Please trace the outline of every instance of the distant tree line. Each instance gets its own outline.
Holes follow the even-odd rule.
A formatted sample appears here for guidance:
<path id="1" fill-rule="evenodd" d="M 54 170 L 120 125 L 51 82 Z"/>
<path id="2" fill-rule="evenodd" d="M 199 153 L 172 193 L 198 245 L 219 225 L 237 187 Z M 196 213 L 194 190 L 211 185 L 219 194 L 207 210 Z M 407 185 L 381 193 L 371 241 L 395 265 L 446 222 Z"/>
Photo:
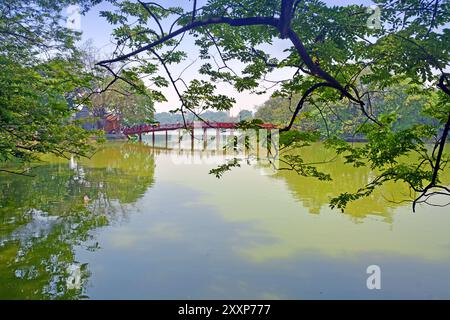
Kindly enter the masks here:
<path id="1" fill-rule="evenodd" d="M 359 129 L 367 122 L 367 118 L 356 109 L 349 102 L 329 102 L 318 99 L 312 99 L 305 104 L 302 112 L 296 119 L 292 127 L 295 130 L 307 131 L 319 133 L 322 138 L 337 136 L 349 140 L 355 139 L 359 140 L 364 139 L 364 133 Z M 435 93 L 424 94 L 419 91 L 417 85 L 412 84 L 408 81 L 403 81 L 372 94 L 370 102 L 378 107 L 370 111 L 376 116 L 387 115 L 391 116 L 393 121 L 392 129 L 397 132 L 404 130 L 416 124 L 437 125 L 437 120 L 426 114 L 426 107 L 432 105 L 437 98 Z M 272 97 L 258 107 L 254 118 L 284 126 L 290 122 L 294 111 L 292 106 L 296 106 L 301 98 L 301 94 L 295 94 L 290 97 L 276 96 Z"/>

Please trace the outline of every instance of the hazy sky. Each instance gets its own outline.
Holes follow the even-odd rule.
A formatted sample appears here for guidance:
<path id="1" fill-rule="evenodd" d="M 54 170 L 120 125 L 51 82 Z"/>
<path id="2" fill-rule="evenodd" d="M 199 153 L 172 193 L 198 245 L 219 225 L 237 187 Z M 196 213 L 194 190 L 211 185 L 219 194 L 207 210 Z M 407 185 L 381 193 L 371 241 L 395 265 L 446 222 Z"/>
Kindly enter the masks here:
<path id="1" fill-rule="evenodd" d="M 81 17 L 80 27 L 83 34 L 82 43 L 90 39 L 98 50 L 100 58 L 107 58 L 114 48 L 111 42 L 112 38 L 111 35 L 113 28 L 104 18 L 99 16 L 100 11 L 114 9 L 109 3 L 101 3 L 88 12 L 86 15 Z M 170 65 L 171 74 L 176 77 L 191 63 L 196 62 L 183 73 L 183 79 L 187 82 L 195 78 L 199 79 L 203 77 L 197 73 L 198 67 L 205 62 L 198 59 L 198 51 L 193 43 L 192 37 L 186 35 L 180 48 L 188 53 L 188 58 L 179 65 Z M 270 97 L 271 92 L 275 89 L 269 90 L 267 94 L 258 95 L 247 92 L 239 93 L 234 90 L 230 85 L 222 83 L 216 83 L 218 92 L 235 97 L 236 103 L 231 113 L 236 114 L 243 109 L 255 110 L 255 107 L 261 104 Z M 170 88 L 162 90 L 169 102 L 159 103 L 156 104 L 156 111 L 160 112 L 178 108 L 180 105 L 178 98 L 173 88 Z M 291 44 L 286 40 L 276 40 L 272 45 L 259 48 L 279 58 L 287 54 L 282 51 Z M 167 1 L 155 1 L 165 6 L 181 6 L 187 9 L 191 8 L 192 2 L 188 0 L 171 0 Z M 285 79 L 292 75 L 293 70 L 285 69 L 272 74 L 267 78 L 271 80 L 276 80 Z M 359 4 L 370 5 L 372 1 L 358 1 L 354 0 L 336 1 L 325 0 L 328 5 L 336 5 Z M 240 64 L 233 64 L 237 72 L 243 68 Z M 164 70 L 160 69 L 161 75 L 165 75 Z M 217 52 L 211 51 L 213 55 L 217 56 Z M 205 1 L 198 1 L 200 6 Z M 268 82 L 265 87 L 270 86 Z"/>

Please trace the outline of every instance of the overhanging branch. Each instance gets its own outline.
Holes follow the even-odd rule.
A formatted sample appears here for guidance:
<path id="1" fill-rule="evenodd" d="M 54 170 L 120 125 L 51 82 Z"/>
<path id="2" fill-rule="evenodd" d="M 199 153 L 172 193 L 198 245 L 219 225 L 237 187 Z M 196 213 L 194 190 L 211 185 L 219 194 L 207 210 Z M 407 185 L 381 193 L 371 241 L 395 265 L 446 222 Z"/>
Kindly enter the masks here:
<path id="1" fill-rule="evenodd" d="M 191 23 L 172 32 L 156 41 L 149 44 L 131 52 L 112 59 L 104 60 L 97 63 L 97 65 L 102 65 L 109 64 L 122 61 L 128 58 L 136 55 L 142 52 L 147 51 L 187 31 L 204 26 L 222 24 L 226 24 L 230 26 L 249 26 L 262 25 L 271 26 L 277 29 L 279 19 L 271 17 L 259 17 L 237 18 L 219 17 L 214 18 L 210 18 L 205 20 L 198 20 Z"/>

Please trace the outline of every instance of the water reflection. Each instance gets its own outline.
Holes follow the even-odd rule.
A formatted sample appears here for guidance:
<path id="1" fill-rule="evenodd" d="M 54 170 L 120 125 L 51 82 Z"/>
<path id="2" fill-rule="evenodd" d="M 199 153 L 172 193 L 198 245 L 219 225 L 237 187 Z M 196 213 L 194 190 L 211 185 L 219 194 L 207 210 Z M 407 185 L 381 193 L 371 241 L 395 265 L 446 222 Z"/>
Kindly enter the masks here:
<path id="1" fill-rule="evenodd" d="M 0 298 L 152 298 L 156 299 L 217 298 L 364 298 L 450 297 L 450 277 L 447 273 L 450 263 L 450 216 L 445 208 L 422 207 L 413 215 L 409 205 L 385 202 L 384 198 L 403 196 L 406 191 L 400 186 L 386 186 L 371 198 L 362 200 L 343 214 L 328 207 L 329 198 L 346 189 L 350 191 L 367 182 L 371 174 L 366 168 L 353 169 L 335 161 L 322 167 L 333 175 L 334 182 L 323 183 L 288 172 L 264 175 L 265 165 L 244 165 L 226 174 L 219 180 L 207 172 L 225 161 L 225 154 L 213 150 L 201 151 L 166 150 L 135 143 L 116 143 L 106 145 L 91 159 L 67 161 L 48 159 L 35 170 L 36 178 L 1 175 L 0 183 Z M 382 267 L 384 291 L 368 291 L 365 286 L 367 266 L 375 263 Z M 315 145 L 307 156 L 316 161 L 323 161 L 334 157 Z"/>
<path id="2" fill-rule="evenodd" d="M 331 198 L 338 196 L 341 192 L 354 192 L 359 188 L 369 183 L 376 176 L 369 168 L 365 167 L 354 168 L 350 165 L 345 164 L 343 160 L 335 155 L 332 151 L 324 148 L 319 143 L 304 150 L 302 154 L 305 158 L 305 162 L 318 163 L 317 167 L 323 172 L 330 174 L 333 180 L 331 181 L 321 181 L 317 179 L 298 176 L 288 171 L 280 171 L 273 177 L 285 181 L 293 196 L 301 201 L 304 206 L 313 214 L 319 214 L 323 208 L 329 205 Z M 376 215 L 382 217 L 386 222 L 391 223 L 393 209 L 400 206 L 405 206 L 405 203 L 398 203 L 399 199 L 409 199 L 409 192 L 407 186 L 400 183 L 387 183 L 368 197 L 354 202 L 350 202 L 344 213 L 350 215 L 355 222 L 361 222 L 367 217 L 371 215 Z"/>
<path id="3" fill-rule="evenodd" d="M 286 171 L 282 170 L 272 177 L 286 182 L 286 184 L 294 197 L 298 199 L 312 214 L 319 214 L 323 208 L 328 206 L 331 198 L 335 197 L 344 192 L 353 192 L 371 182 L 377 176 L 370 168 L 364 167 L 355 168 L 349 164 L 345 164 L 342 158 L 336 156 L 332 150 L 324 148 L 322 144 L 314 144 L 301 152 L 306 162 L 315 163 L 320 171 L 331 174 L 332 181 L 322 181 L 312 178 L 306 178 L 295 174 L 291 171 Z M 367 217 L 374 216 L 378 216 L 388 223 L 392 223 L 395 208 L 411 206 L 410 200 L 414 198 L 414 195 L 405 183 L 399 182 L 388 182 L 376 190 L 368 197 L 349 203 L 344 213 L 350 216 L 355 223 L 362 223 Z M 450 171 L 448 170 L 443 173 L 443 181 L 450 181 Z"/>
<path id="4" fill-rule="evenodd" d="M 87 265 L 77 262 L 73 246 L 82 244 L 87 250 L 96 250 L 98 245 L 93 234 L 96 229 L 121 220 L 127 217 L 126 205 L 130 205 L 140 198 L 153 183 L 154 167 L 154 158 L 150 148 L 140 145 L 125 144 L 113 147 L 105 146 L 91 159 L 64 161 L 47 157 L 33 172 L 34 178 L 6 175 L 2 175 L 0 181 L 0 277 L 1 281 L 0 298 L 84 298 L 86 281 L 90 274 Z"/>

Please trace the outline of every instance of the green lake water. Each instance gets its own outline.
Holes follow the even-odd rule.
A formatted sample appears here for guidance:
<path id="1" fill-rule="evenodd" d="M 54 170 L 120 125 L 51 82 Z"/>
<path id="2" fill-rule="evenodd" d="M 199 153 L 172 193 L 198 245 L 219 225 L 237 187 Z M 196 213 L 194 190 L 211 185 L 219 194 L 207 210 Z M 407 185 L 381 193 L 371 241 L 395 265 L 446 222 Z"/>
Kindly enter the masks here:
<path id="1" fill-rule="evenodd" d="M 344 191 L 354 191 L 375 176 L 366 168 L 354 169 L 338 160 L 319 166 L 333 176 L 332 183 L 299 176 L 291 171 L 280 171 L 274 174 L 264 165 L 257 163 L 243 164 L 218 179 L 207 172 L 230 156 L 214 151 L 183 151 L 154 148 L 145 144 L 116 142 L 104 145 L 92 159 L 67 160 L 47 158 L 33 170 L 34 178 L 0 174 L 0 298 L 25 299 L 259 299 L 333 299 L 450 298 L 450 207 L 421 206 L 413 214 L 410 203 L 400 202 L 410 194 L 403 184 L 388 184 L 366 199 L 355 202 L 343 213 L 328 207 L 329 199 Z M 369 290 L 366 285 L 368 265 L 378 265 L 381 270 L 381 290 Z M 314 161 L 325 161 L 334 157 L 319 144 L 308 149 L 306 157 Z"/>

